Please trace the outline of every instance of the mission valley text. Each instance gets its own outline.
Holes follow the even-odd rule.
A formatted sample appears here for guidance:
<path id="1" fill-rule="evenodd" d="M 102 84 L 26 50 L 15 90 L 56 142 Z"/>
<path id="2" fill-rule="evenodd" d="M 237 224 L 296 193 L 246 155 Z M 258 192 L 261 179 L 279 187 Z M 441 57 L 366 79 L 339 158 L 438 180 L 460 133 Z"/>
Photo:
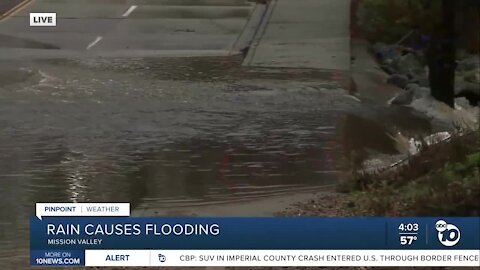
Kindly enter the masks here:
<path id="1" fill-rule="evenodd" d="M 144 235 L 167 236 L 171 235 L 176 236 L 198 236 L 205 235 L 216 236 L 220 234 L 220 227 L 217 223 L 207 224 L 198 224 L 180 223 L 172 224 L 166 223 L 162 224 L 152 223 L 147 223 L 142 225 L 137 223 L 100 224 L 89 223 L 87 224 L 49 224 L 46 227 L 46 231 L 47 235 L 52 236 L 84 235 L 91 236 L 101 236 L 105 235 L 109 236 L 113 235 L 120 236 L 135 236 Z"/>

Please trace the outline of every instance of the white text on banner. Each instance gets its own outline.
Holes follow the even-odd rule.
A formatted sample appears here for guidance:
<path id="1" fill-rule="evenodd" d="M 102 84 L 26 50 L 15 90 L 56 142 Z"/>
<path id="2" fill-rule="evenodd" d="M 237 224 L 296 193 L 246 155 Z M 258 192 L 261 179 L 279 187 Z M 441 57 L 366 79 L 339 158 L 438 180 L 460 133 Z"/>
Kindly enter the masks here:
<path id="1" fill-rule="evenodd" d="M 98 267 L 107 266 L 135 266 L 139 267 L 154 266 L 183 267 L 252 267 L 256 266 L 285 267 L 365 267 L 445 267 L 478 267 L 480 250 L 85 250 L 85 265 Z"/>

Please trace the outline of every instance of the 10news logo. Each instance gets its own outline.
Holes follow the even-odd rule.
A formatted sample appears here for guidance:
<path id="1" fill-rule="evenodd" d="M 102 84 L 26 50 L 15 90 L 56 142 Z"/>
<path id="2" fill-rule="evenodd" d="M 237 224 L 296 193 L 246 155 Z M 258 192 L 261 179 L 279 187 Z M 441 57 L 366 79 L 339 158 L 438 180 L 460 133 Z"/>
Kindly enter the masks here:
<path id="1" fill-rule="evenodd" d="M 438 220 L 435 225 L 437 232 L 438 239 L 442 245 L 449 247 L 452 247 L 456 245 L 460 240 L 461 234 L 459 228 L 453 224 L 448 224 L 446 221 L 442 220 Z"/>

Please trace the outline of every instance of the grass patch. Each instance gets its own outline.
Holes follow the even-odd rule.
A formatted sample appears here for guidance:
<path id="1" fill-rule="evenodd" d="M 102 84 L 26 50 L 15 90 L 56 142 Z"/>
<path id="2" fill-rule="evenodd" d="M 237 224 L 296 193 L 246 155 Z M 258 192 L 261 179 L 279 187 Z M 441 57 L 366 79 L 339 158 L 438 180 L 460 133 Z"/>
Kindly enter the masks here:
<path id="1" fill-rule="evenodd" d="M 480 176 L 479 172 L 480 160 L 479 138 L 480 132 L 476 132 L 467 135 L 457 136 L 446 142 L 430 146 L 411 158 L 406 164 L 397 168 L 375 174 L 357 174 L 340 186 L 343 191 L 351 192 L 360 211 L 369 213 L 378 216 L 480 216 Z"/>

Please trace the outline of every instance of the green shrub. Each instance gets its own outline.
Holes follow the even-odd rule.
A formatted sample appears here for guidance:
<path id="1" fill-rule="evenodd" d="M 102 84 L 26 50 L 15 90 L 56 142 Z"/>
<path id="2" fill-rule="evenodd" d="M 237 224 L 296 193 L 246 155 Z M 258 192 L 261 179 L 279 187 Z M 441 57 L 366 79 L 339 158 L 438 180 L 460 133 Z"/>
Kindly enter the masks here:
<path id="1" fill-rule="evenodd" d="M 435 27 L 441 21 L 440 12 L 440 1 L 420 0 L 364 0 L 359 16 L 359 23 L 362 27 L 368 39 L 373 42 L 380 41 L 388 43 L 395 43 L 410 31 L 415 26 L 423 33 L 432 33 Z"/>
<path id="2" fill-rule="evenodd" d="M 390 170 L 375 174 L 357 174 L 343 184 L 342 188 L 353 193 L 354 198 L 358 201 L 357 205 L 359 211 L 379 216 L 480 216 L 480 175 L 479 171 L 480 161 L 480 132 L 476 131 L 467 135 L 455 136 L 448 141 L 431 146 L 423 150 L 417 155 L 411 158 L 409 163 L 394 170 Z"/>
<path id="3" fill-rule="evenodd" d="M 357 193 L 356 197 L 364 211 L 380 216 L 478 216 L 480 212 L 480 175 L 479 171 L 480 157 L 480 151 L 474 154 L 469 155 L 464 163 L 459 163 L 449 164 L 440 170 L 429 174 L 421 178 L 412 180 L 402 186 L 396 186 L 389 183 L 389 181 L 379 181 L 376 186 L 364 191 Z"/>

